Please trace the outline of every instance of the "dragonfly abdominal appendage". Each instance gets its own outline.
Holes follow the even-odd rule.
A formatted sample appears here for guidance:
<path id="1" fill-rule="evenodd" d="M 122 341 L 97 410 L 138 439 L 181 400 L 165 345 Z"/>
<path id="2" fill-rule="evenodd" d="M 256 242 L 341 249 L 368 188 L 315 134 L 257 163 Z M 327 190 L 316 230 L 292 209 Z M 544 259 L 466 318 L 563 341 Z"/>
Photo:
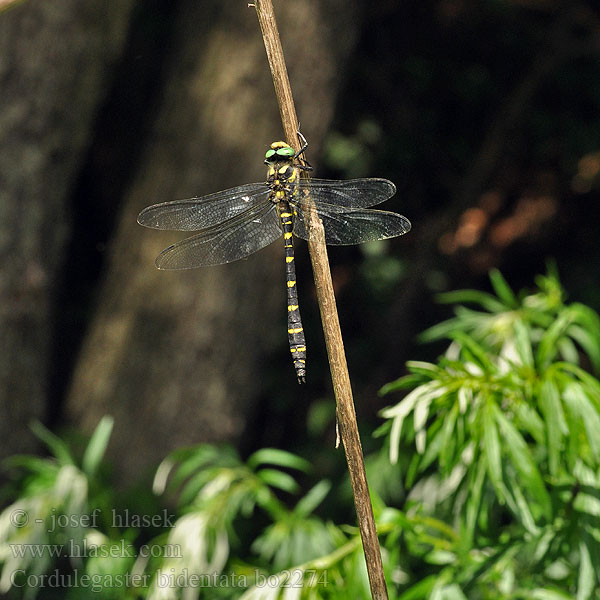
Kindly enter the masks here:
<path id="1" fill-rule="evenodd" d="M 184 269 L 229 263 L 249 256 L 283 236 L 285 254 L 289 345 L 298 381 L 304 383 L 306 375 L 306 344 L 300 315 L 296 280 L 293 235 L 306 240 L 310 238 L 310 224 L 314 214 L 322 221 L 326 244 L 341 245 L 354 244 L 399 236 L 410 230 L 410 222 L 400 214 L 370 208 L 392 197 L 396 191 L 394 184 L 386 179 L 372 178 L 340 181 L 302 178 L 299 172 L 313 170 L 302 155 L 308 146 L 302 136 L 302 149 L 297 153 L 286 142 L 274 142 L 266 152 L 267 182 L 246 184 L 201 197 L 162 203 L 147 207 L 138 215 L 138 224 L 155 229 L 196 232 L 163 250 L 156 259 L 158 269 Z"/>

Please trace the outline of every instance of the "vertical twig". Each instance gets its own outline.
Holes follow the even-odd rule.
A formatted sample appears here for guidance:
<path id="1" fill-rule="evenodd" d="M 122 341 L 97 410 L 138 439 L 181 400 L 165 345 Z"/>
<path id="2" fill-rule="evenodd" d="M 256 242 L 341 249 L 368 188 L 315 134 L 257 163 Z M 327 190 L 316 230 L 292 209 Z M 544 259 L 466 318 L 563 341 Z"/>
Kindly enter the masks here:
<path id="1" fill-rule="evenodd" d="M 350 381 L 331 277 L 322 223 L 316 219 L 312 219 L 310 240 L 308 244 L 314 275 L 317 296 L 319 304 L 336 402 L 336 409 L 340 432 L 345 451 L 370 583 L 372 598 L 376 600 L 388 600 L 379 544 L 368 488 Z M 259 20 L 287 142 L 298 151 L 299 147 L 297 135 L 298 122 L 271 0 L 255 0 L 254 4 Z"/>

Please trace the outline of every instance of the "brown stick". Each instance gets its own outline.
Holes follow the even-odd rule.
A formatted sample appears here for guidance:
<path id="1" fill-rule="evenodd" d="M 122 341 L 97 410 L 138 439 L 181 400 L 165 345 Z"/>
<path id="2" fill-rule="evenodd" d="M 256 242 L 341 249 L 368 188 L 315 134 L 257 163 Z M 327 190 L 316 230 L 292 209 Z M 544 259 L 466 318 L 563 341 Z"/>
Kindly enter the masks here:
<path id="1" fill-rule="evenodd" d="M 0 12 L 1 12 L 6 9 L 17 4 L 21 3 L 23 0 L 0 0 Z"/>
<path id="2" fill-rule="evenodd" d="M 349 375 L 334 294 L 322 223 L 316 218 L 311 221 L 311 235 L 308 243 L 325 338 L 336 403 L 336 408 L 342 442 L 344 446 L 354 497 L 359 527 L 362 539 L 372 596 L 373 600 L 384 600 L 388 598 L 379 545 L 368 488 Z M 298 152 L 300 146 L 297 134 L 298 121 L 271 0 L 255 0 L 255 6 L 263 37 L 287 142 Z"/>

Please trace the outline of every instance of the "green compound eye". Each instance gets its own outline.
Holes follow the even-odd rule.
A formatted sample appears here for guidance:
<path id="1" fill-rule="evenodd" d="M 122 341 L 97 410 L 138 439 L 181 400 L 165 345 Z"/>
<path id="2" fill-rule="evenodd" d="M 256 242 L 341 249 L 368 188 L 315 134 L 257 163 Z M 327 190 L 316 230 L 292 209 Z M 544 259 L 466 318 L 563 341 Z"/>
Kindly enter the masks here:
<path id="1" fill-rule="evenodd" d="M 278 156 L 284 157 L 285 158 L 289 158 L 294 157 L 295 153 L 294 149 L 288 146 L 287 147 L 279 148 L 277 151 Z"/>
<path id="2" fill-rule="evenodd" d="M 268 160 L 272 158 L 275 154 L 275 150 L 271 149 L 270 149 L 266 152 L 265 157 L 265 159 Z"/>

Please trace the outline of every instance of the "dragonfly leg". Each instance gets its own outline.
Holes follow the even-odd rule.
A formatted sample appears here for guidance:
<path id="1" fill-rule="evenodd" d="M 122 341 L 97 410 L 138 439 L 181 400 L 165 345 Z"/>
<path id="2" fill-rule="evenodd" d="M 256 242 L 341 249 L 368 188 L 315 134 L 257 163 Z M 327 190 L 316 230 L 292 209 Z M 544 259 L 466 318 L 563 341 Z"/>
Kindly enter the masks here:
<path id="1" fill-rule="evenodd" d="M 296 153 L 294 158 L 298 158 L 308 147 L 308 143 L 305 137 L 298 128 L 297 132 L 298 139 L 301 145 L 301 149 Z"/>
<path id="2" fill-rule="evenodd" d="M 301 144 L 301 149 L 295 154 L 294 159 L 298 159 L 299 157 L 300 162 L 296 166 L 302 170 L 309 171 L 313 170 L 312 164 L 311 166 L 305 156 L 300 158 L 301 155 L 305 153 L 305 152 L 308 147 L 308 143 L 304 135 L 298 130 L 297 133 L 298 138 Z"/>

